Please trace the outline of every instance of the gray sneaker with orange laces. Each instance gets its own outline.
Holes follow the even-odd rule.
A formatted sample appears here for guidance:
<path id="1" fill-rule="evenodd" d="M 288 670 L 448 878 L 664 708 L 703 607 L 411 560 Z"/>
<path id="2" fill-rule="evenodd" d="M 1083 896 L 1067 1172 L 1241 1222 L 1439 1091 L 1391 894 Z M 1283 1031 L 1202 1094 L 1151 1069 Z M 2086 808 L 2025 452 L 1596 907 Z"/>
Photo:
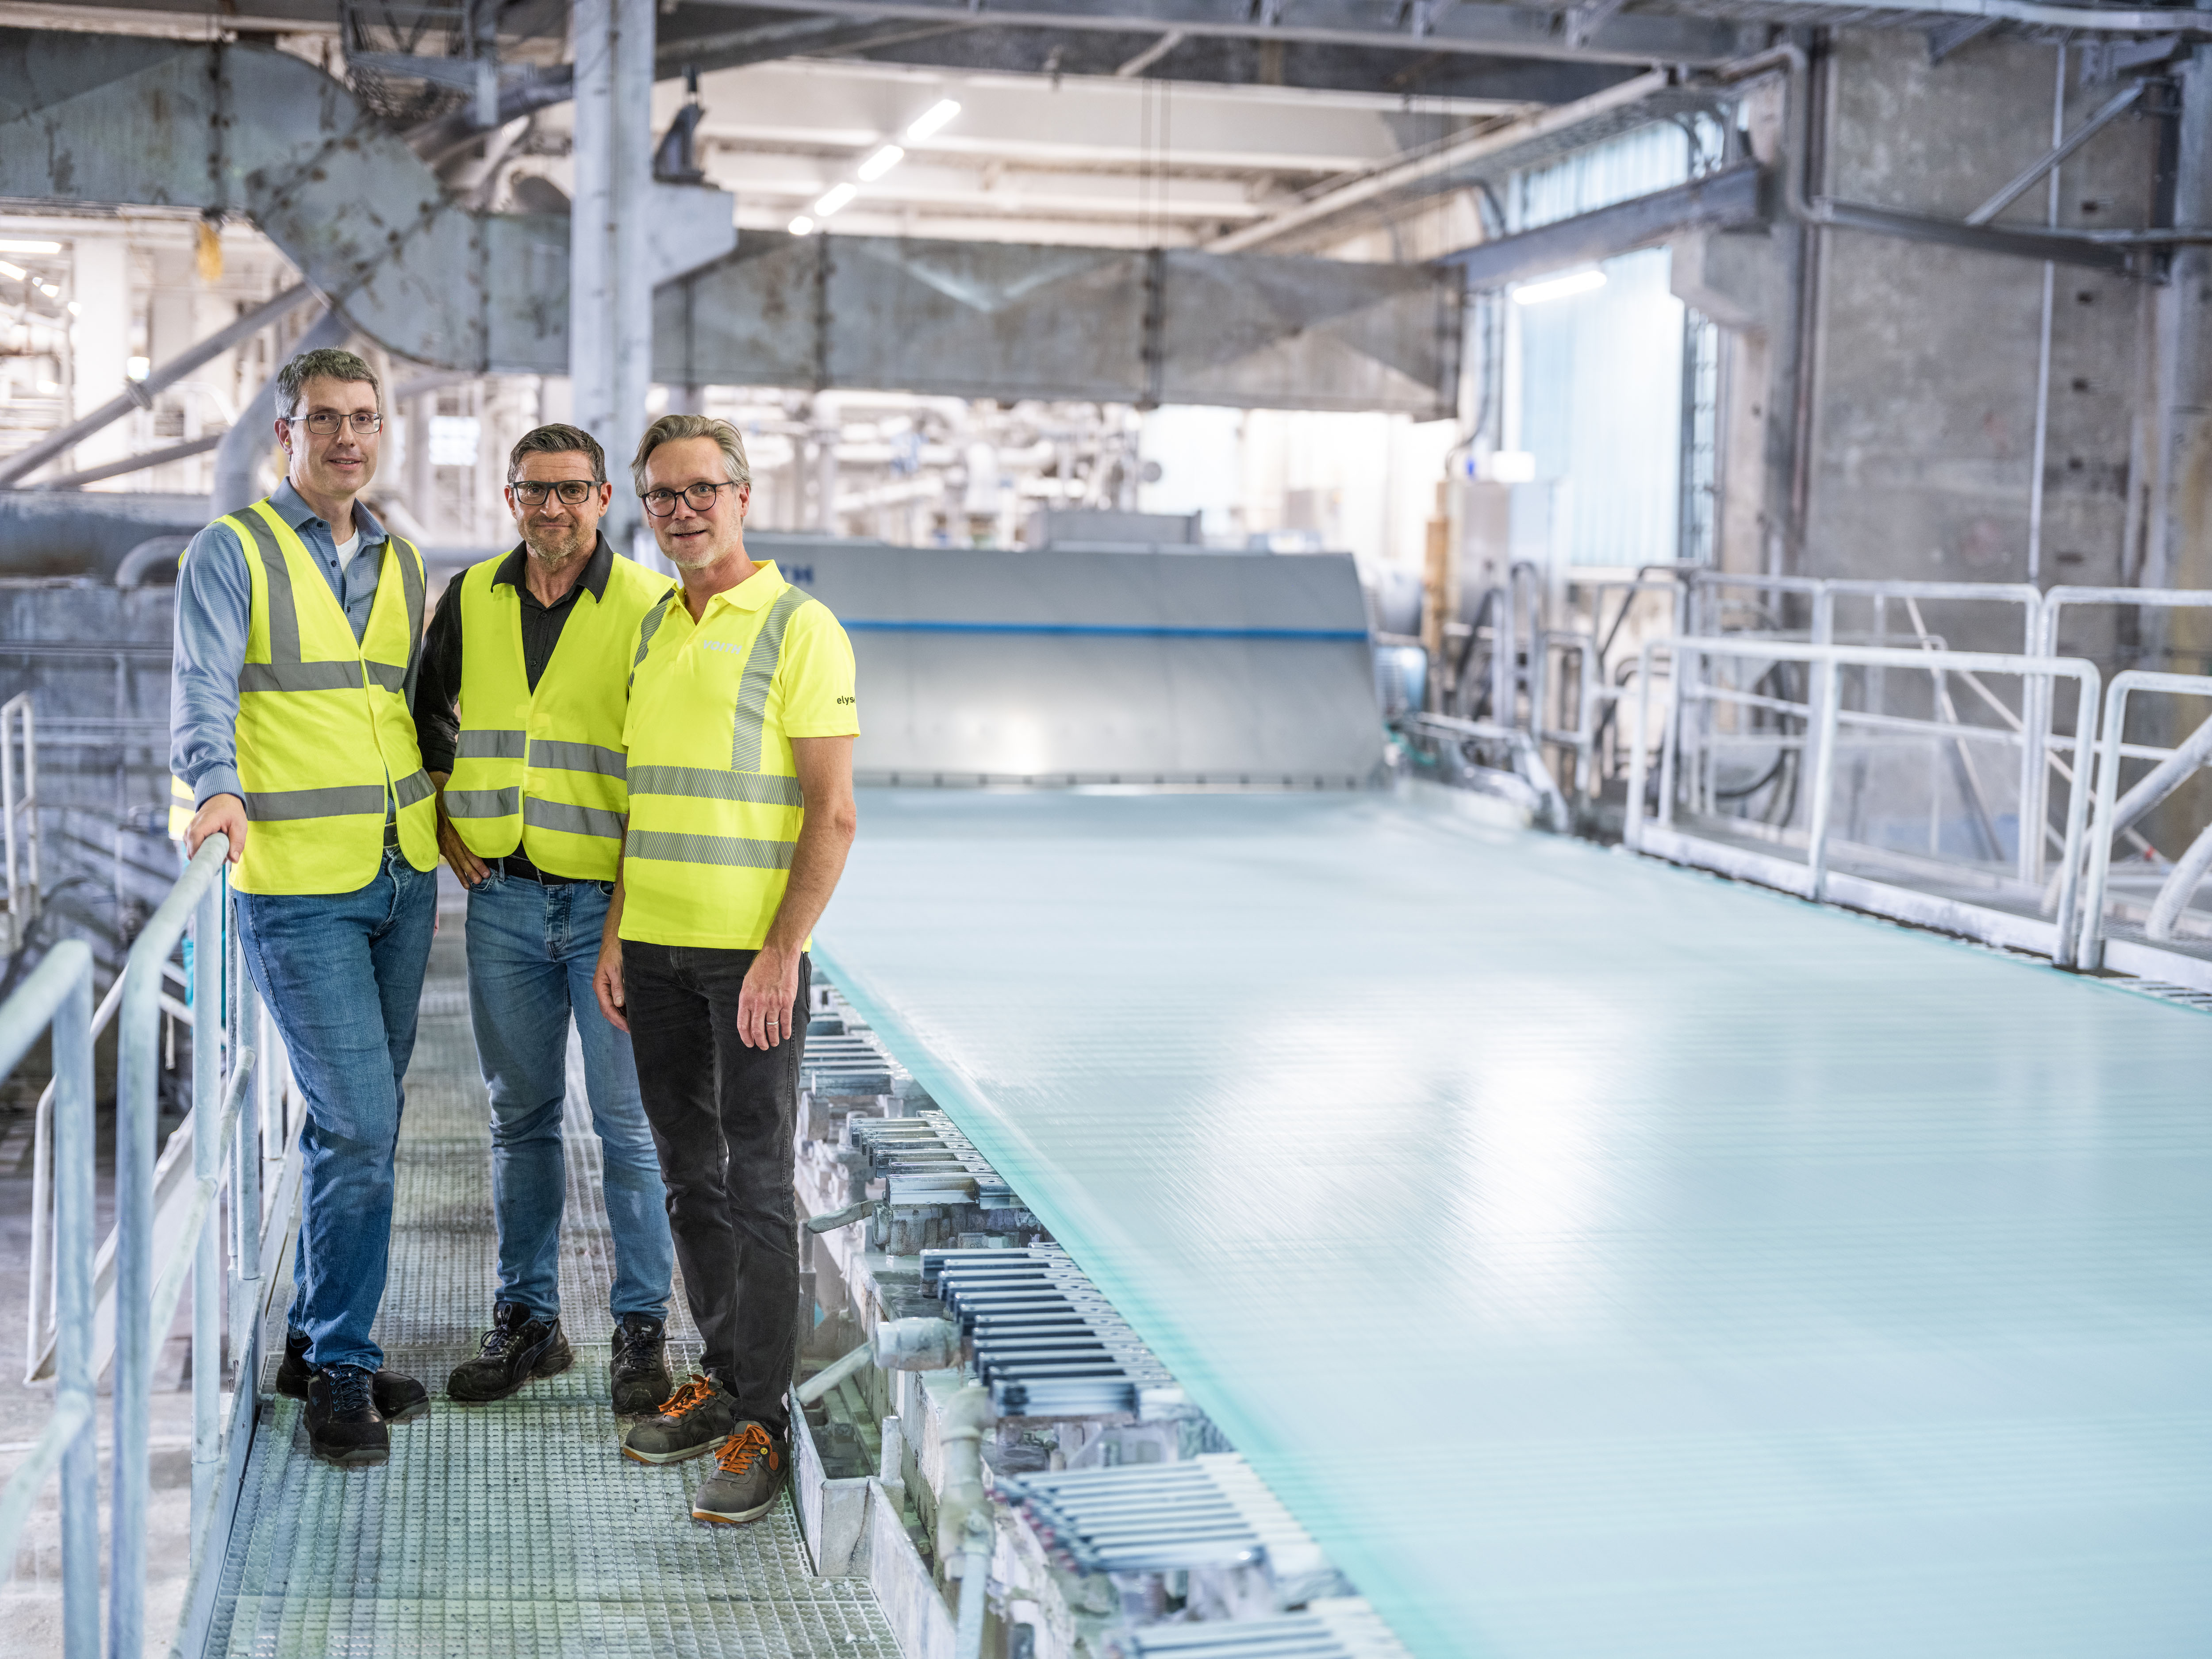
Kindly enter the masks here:
<path id="1" fill-rule="evenodd" d="M 734 1399 L 709 1377 L 695 1375 L 684 1378 L 654 1414 L 632 1424 L 623 1435 L 623 1452 L 629 1458 L 650 1464 L 663 1464 L 681 1461 L 714 1450 L 739 1426 Z"/>
<path id="2" fill-rule="evenodd" d="M 723 1443 L 717 1457 L 717 1471 L 702 1484 L 695 1497 L 691 1513 L 694 1520 L 722 1524 L 740 1524 L 757 1520 L 773 1505 L 785 1479 L 788 1460 L 783 1441 L 759 1422 L 747 1420 Z"/>

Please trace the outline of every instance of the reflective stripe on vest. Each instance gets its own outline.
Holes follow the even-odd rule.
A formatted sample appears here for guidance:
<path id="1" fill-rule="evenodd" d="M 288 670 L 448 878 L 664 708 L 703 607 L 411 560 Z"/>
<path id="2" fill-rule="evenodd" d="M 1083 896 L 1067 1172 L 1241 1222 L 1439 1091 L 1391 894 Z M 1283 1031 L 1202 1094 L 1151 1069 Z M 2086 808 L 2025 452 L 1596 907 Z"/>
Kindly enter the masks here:
<path id="1" fill-rule="evenodd" d="M 787 739 L 769 722 L 791 620 L 815 600 L 772 572 L 770 598 L 754 610 L 710 603 L 700 624 L 668 605 L 643 619 L 633 665 L 629 784 L 631 815 L 625 844 L 623 937 L 667 944 L 757 949 L 781 903 L 804 817 L 804 799 Z"/>
<path id="2" fill-rule="evenodd" d="M 433 786 L 422 767 L 404 694 L 407 668 L 422 635 L 426 579 L 419 553 L 401 538 L 389 538 L 380 557 L 379 586 L 360 640 L 304 542 L 267 501 L 220 520 L 235 534 L 252 580 L 248 636 L 239 681 L 237 762 L 250 831 L 233 880 L 240 891 L 264 894 L 335 894 L 356 891 L 374 878 L 382 859 L 386 815 L 396 811 L 400 849 L 416 870 L 432 869 L 436 860 Z"/>
<path id="3" fill-rule="evenodd" d="M 627 710 L 630 639 L 644 615 L 670 592 L 668 580 L 623 557 L 614 557 L 601 595 L 578 592 L 534 690 L 530 687 L 522 648 L 520 596 L 513 586 L 493 580 L 508 556 L 502 554 L 465 572 L 459 592 L 463 644 L 459 733 L 453 770 L 444 793 L 445 811 L 465 844 L 481 858 L 497 859 L 520 850 L 542 871 L 580 879 L 611 880 L 617 871 L 628 798 L 622 727 Z"/>

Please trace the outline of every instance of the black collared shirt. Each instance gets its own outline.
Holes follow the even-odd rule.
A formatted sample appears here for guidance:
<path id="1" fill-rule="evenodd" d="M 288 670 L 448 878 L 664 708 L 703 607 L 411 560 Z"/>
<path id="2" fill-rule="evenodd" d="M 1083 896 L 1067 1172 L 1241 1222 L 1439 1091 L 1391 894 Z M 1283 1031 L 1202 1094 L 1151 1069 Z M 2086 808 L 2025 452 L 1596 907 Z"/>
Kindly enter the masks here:
<path id="1" fill-rule="evenodd" d="M 428 630 L 415 706 L 418 744 L 425 770 L 449 774 L 453 769 L 459 724 L 457 705 L 462 681 L 464 644 L 460 589 L 468 572 L 456 574 L 443 592 Z M 502 562 L 492 578 L 495 586 L 503 583 L 515 588 L 520 601 L 520 628 L 527 684 L 534 691 L 580 592 L 588 590 L 596 600 L 604 599 L 614 555 L 610 543 L 601 535 L 579 580 L 558 602 L 550 607 L 539 602 L 524 578 L 528 550 L 519 544 Z"/>

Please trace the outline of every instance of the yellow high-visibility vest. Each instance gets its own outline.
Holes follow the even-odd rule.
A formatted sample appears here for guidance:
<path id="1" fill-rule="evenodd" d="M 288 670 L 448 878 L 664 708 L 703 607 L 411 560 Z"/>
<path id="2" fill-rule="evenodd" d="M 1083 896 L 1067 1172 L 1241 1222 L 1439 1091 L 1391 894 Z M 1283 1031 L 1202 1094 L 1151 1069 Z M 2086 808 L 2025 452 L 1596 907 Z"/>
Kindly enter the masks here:
<path id="1" fill-rule="evenodd" d="M 711 599 L 695 625 L 677 588 L 646 614 L 639 627 L 626 735 L 630 813 L 624 853 L 623 939 L 679 946 L 757 950 L 781 907 L 805 811 L 790 739 L 858 733 L 852 652 L 844 631 L 826 607 L 787 582 L 769 562 L 743 583 Z"/>
<path id="2" fill-rule="evenodd" d="M 259 894 L 337 894 L 356 891 L 374 878 L 383 852 L 388 795 L 397 804 L 399 848 L 414 868 L 428 872 L 436 862 L 434 791 L 421 763 L 404 684 L 410 657 L 422 635 L 426 575 L 418 550 L 397 536 L 387 539 L 370 615 L 360 641 L 309 549 L 268 501 L 219 520 L 233 531 L 244 553 L 252 583 L 249 631 L 239 684 L 236 760 L 250 830 L 231 881 L 240 891 Z"/>
<path id="3" fill-rule="evenodd" d="M 640 620 L 668 590 L 669 580 L 620 556 L 614 556 L 602 597 L 580 591 L 534 692 L 529 685 L 521 638 L 521 599 L 514 586 L 492 580 L 508 556 L 501 555 L 470 568 L 460 589 L 463 660 L 457 757 L 444 793 L 446 809 L 465 843 L 480 858 L 492 860 L 520 850 L 539 870 L 574 878 L 611 882 L 617 873 L 628 797 L 623 738 L 631 646 Z"/>

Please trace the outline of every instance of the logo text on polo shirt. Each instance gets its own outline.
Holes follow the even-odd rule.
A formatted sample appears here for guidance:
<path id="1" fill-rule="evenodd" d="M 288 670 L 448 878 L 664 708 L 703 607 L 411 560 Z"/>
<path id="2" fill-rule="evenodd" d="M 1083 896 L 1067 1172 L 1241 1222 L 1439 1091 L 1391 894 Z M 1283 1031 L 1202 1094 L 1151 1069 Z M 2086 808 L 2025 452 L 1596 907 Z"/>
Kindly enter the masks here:
<path id="1" fill-rule="evenodd" d="M 745 654 L 749 647 L 740 646 L 732 642 L 718 641 L 708 641 L 703 642 L 708 650 L 734 654 Z"/>

